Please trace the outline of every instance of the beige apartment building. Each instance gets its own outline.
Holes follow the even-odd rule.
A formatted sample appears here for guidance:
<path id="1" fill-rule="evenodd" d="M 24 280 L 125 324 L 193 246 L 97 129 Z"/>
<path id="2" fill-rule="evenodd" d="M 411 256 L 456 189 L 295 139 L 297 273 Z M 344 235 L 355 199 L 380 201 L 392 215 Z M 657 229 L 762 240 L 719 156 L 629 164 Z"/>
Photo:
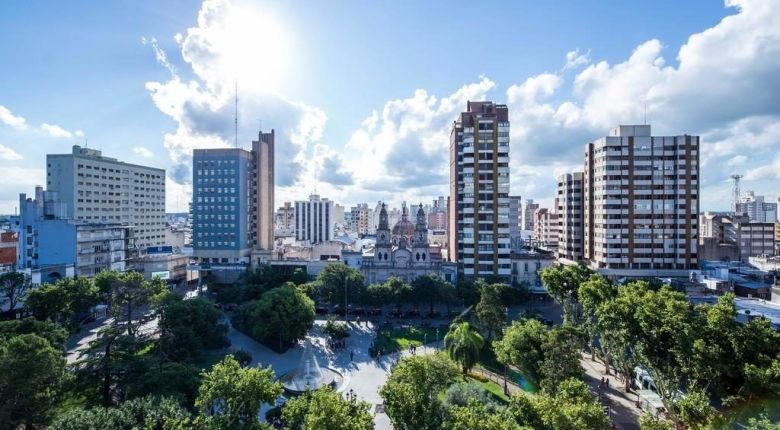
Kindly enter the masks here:
<path id="1" fill-rule="evenodd" d="M 687 276 L 688 272 L 699 267 L 698 244 L 699 182 L 699 137 L 687 135 L 669 136 L 651 136 L 651 125 L 622 125 L 612 129 L 609 134 L 586 145 L 584 176 L 584 210 L 583 259 L 593 268 L 607 275 L 622 276 Z"/>

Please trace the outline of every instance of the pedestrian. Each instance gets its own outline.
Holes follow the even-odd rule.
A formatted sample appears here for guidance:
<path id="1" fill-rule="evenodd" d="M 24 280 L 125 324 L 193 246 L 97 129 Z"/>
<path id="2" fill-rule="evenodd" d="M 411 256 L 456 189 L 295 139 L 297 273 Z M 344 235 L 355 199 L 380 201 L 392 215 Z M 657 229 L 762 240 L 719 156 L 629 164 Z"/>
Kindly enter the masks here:
<path id="1" fill-rule="evenodd" d="M 606 378 L 606 387 L 609 388 L 610 382 L 609 383 L 609 378 Z"/>

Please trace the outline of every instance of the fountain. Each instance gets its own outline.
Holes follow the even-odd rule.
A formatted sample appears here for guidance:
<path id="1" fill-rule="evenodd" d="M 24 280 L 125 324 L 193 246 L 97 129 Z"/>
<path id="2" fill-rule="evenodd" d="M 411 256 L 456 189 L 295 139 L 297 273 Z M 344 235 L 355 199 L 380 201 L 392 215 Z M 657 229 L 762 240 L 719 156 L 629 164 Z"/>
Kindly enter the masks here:
<path id="1" fill-rule="evenodd" d="M 313 346 L 309 340 L 306 340 L 305 346 L 298 367 L 282 376 L 280 380 L 286 392 L 293 395 L 302 393 L 307 390 L 313 390 L 325 386 L 330 386 L 336 390 L 343 384 L 343 378 L 341 374 L 335 370 L 330 368 L 320 366 L 314 352 Z"/>

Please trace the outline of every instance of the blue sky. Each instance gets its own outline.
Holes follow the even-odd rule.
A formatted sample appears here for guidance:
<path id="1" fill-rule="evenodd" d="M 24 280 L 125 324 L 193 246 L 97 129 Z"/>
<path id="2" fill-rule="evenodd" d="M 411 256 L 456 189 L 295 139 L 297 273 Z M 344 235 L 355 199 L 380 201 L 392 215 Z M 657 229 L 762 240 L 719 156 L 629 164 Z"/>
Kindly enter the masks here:
<path id="1" fill-rule="evenodd" d="M 230 1 L 5 2 L 0 24 L 0 213 L 12 212 L 18 195 L 43 182 L 46 153 L 68 152 L 71 145 L 84 142 L 120 159 L 168 169 L 168 210 L 182 210 L 188 201 L 189 157 L 193 148 L 233 144 L 233 84 L 239 82 L 239 142 L 246 147 L 259 127 L 277 129 L 277 202 L 303 198 L 314 190 L 343 204 L 428 200 L 446 192 L 446 151 L 449 125 L 469 99 L 490 99 L 509 105 L 512 118 L 512 193 L 549 203 L 554 193 L 555 175 L 581 166 L 583 144 L 606 133 L 611 124 L 641 122 L 645 105 L 655 134 L 701 134 L 705 147 L 702 153 L 702 210 L 729 208 L 727 175 L 737 172 L 747 175 L 742 187 L 777 198 L 780 169 L 780 10 L 777 0 L 584 2 L 357 2 L 260 2 Z"/>

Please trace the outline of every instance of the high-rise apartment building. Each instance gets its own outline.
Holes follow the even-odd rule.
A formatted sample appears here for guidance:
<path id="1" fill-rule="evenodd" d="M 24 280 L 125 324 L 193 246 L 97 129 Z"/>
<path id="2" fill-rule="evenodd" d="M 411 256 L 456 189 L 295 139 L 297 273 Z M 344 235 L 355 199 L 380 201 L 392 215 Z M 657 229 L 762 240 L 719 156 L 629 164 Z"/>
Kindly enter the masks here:
<path id="1" fill-rule="evenodd" d="M 521 225 L 523 230 L 530 231 L 534 231 L 534 215 L 536 211 L 541 206 L 537 203 L 534 203 L 533 199 L 526 199 L 526 203 L 522 207 L 522 215 Z"/>
<path id="2" fill-rule="evenodd" d="M 737 214 L 746 214 L 751 222 L 776 222 L 778 214 L 778 208 L 777 203 L 770 202 L 766 202 L 764 196 L 757 195 L 752 191 L 746 191 L 748 192 L 737 201 L 736 208 Z"/>
<path id="3" fill-rule="evenodd" d="M 583 184 L 584 172 L 574 172 L 558 176 L 557 206 L 559 230 L 558 253 L 558 258 L 574 261 L 581 261 L 583 257 L 583 197 L 584 193 Z"/>
<path id="4" fill-rule="evenodd" d="M 348 227 L 351 231 L 361 235 L 373 234 L 376 230 L 373 224 L 374 215 L 372 210 L 367 203 L 362 203 L 350 208 L 349 223 Z"/>
<path id="5" fill-rule="evenodd" d="M 333 202 L 326 198 L 321 198 L 319 195 L 311 194 L 308 201 L 295 201 L 295 236 L 296 240 L 306 242 L 310 244 L 322 243 L 333 239 L 334 235 Z"/>
<path id="6" fill-rule="evenodd" d="M 650 273 L 672 276 L 677 274 L 687 276 L 687 271 L 700 267 L 697 248 L 699 201 L 699 137 L 687 135 L 673 136 L 651 136 L 650 125 L 622 125 L 612 129 L 608 135 L 588 144 L 586 148 L 584 176 L 584 258 L 595 269 L 611 275 L 641 275 Z"/>
<path id="7" fill-rule="evenodd" d="M 521 225 L 522 218 L 521 214 L 522 208 L 522 200 L 521 196 L 509 196 L 509 221 L 510 237 L 515 238 L 520 237 Z"/>
<path id="8" fill-rule="evenodd" d="M 538 208 L 534 214 L 534 230 L 533 237 L 538 246 L 549 249 L 554 249 L 558 247 L 559 235 L 559 229 L 558 214 L 553 210 L 546 208 Z"/>
<path id="9" fill-rule="evenodd" d="M 216 149 L 195 149 L 193 153 L 193 255 L 206 264 L 248 264 L 253 245 L 253 217 L 256 213 L 253 206 L 253 185 L 255 181 L 253 173 L 254 160 L 253 153 L 239 148 L 220 148 Z"/>
<path id="10" fill-rule="evenodd" d="M 459 271 L 467 277 L 496 276 L 508 279 L 511 271 L 509 224 L 509 136 L 510 126 L 507 106 L 488 102 L 470 102 L 453 125 L 450 138 L 450 181 L 448 258 L 459 263 Z"/>
<path id="11" fill-rule="evenodd" d="M 55 192 L 67 208 L 67 219 L 90 223 L 106 223 L 127 225 L 132 227 L 130 246 L 142 250 L 150 246 L 165 245 L 165 170 L 122 162 L 114 158 L 103 156 L 100 150 L 84 148 L 74 144 L 71 154 L 47 154 L 47 176 L 46 185 L 47 191 Z"/>
<path id="12" fill-rule="evenodd" d="M 294 208 L 291 202 L 285 202 L 283 206 L 279 207 L 276 212 L 275 219 L 275 236 L 281 237 L 292 236 L 294 235 L 295 227 L 295 215 Z"/>
<path id="13" fill-rule="evenodd" d="M 274 192 L 275 186 L 274 173 L 274 147 L 275 133 L 273 128 L 270 133 L 258 132 L 258 140 L 252 142 L 253 168 L 252 172 L 254 183 L 252 202 L 253 207 L 252 230 L 253 245 L 256 249 L 267 250 L 273 249 L 274 237 Z"/>

